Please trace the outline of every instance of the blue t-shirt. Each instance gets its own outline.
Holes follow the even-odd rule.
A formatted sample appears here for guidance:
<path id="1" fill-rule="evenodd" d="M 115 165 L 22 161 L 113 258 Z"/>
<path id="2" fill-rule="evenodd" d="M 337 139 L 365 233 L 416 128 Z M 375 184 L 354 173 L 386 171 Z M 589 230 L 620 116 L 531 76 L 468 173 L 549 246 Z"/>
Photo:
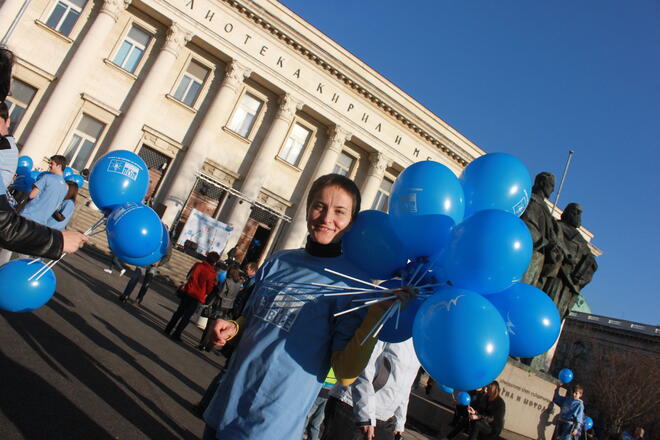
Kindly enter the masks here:
<path id="1" fill-rule="evenodd" d="M 33 184 L 40 190 L 39 194 L 33 199 L 29 201 L 21 213 L 22 216 L 44 225 L 52 215 L 59 207 L 67 193 L 68 189 L 67 185 L 62 176 L 51 173 L 46 173 Z"/>
<path id="2" fill-rule="evenodd" d="M 363 320 L 364 313 L 352 312 L 334 318 L 333 314 L 354 306 L 352 295 L 329 297 L 313 294 L 310 290 L 290 283 L 319 283 L 344 286 L 358 284 L 324 271 L 325 267 L 364 280 L 369 279 L 342 256 L 329 258 L 314 257 L 302 249 L 279 252 L 271 257 L 255 275 L 255 289 L 248 302 L 243 314 L 249 320 L 242 331 L 241 340 L 232 357 L 226 374 L 205 414 L 206 423 L 217 430 L 219 438 L 237 440 L 257 439 L 286 440 L 301 438 L 307 415 L 321 388 L 330 368 L 331 352 L 343 349 Z M 273 287 L 264 285 L 264 281 L 287 283 L 289 287 Z M 319 288 L 318 292 L 327 293 L 328 289 Z"/>
<path id="3" fill-rule="evenodd" d="M 67 225 L 71 219 L 75 206 L 74 201 L 69 199 L 63 201 L 58 211 L 64 216 L 64 220 L 58 221 L 51 216 L 47 219 L 46 226 L 59 230 L 63 230 Z"/>

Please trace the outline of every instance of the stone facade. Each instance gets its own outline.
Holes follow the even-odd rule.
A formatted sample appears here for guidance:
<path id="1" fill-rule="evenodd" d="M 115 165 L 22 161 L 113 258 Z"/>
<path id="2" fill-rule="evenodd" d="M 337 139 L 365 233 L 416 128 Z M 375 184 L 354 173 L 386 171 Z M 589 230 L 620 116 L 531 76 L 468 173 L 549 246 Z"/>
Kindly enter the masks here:
<path id="1" fill-rule="evenodd" d="M 228 248 L 250 233 L 267 233 L 269 247 L 261 249 L 260 258 L 278 248 L 299 246 L 304 240 L 304 194 L 315 177 L 340 168 L 364 190 L 363 208 L 385 203 L 388 185 L 403 168 L 418 160 L 432 159 L 445 164 L 458 174 L 467 163 L 484 152 L 435 115 L 278 2 L 270 0 L 148 0 L 134 3 L 127 0 L 87 1 L 81 8 L 69 0 L 33 0 L 10 32 L 6 32 L 21 8 L 22 0 L 5 0 L 0 9 L 0 33 L 18 57 L 13 79 L 32 93 L 29 102 L 15 102 L 26 111 L 13 129 L 23 154 L 33 156 L 37 167 L 46 165 L 42 159 L 56 153 L 68 154 L 79 171 L 92 165 L 95 158 L 112 149 L 128 149 L 142 155 L 146 149 L 161 158 L 154 172 L 153 200 L 165 223 L 175 226 L 200 177 L 214 171 L 211 182 L 219 182 L 217 200 L 208 202 L 209 214 L 235 227 Z M 276 220 L 263 219 L 266 213 Z"/>

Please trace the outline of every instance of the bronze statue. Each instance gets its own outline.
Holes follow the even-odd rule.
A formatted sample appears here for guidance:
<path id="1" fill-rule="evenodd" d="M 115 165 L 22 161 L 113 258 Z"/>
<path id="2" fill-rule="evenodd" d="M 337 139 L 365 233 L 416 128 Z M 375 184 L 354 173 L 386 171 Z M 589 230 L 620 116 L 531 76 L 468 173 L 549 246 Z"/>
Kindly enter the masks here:
<path id="1" fill-rule="evenodd" d="M 543 285 L 540 280 L 547 254 L 549 260 L 553 259 L 553 255 L 557 255 L 557 227 L 545 200 L 553 192 L 555 184 L 555 178 L 553 174 L 548 172 L 543 172 L 536 175 L 529 203 L 521 218 L 527 225 L 531 233 L 533 244 L 533 255 L 529 266 L 522 280 L 525 283 L 533 285 L 542 289 Z"/>
<path id="2" fill-rule="evenodd" d="M 548 276 L 540 278 L 544 283 L 542 290 L 547 293 L 557 306 L 562 320 L 566 317 L 577 298 L 581 289 L 590 282 L 597 268 L 597 263 L 586 241 L 578 230 L 581 224 L 582 207 L 576 203 L 569 203 L 561 215 L 561 221 L 557 223 L 557 236 L 562 255 L 560 262 L 543 266 L 543 272 Z M 557 276 L 552 276 L 555 271 Z"/>

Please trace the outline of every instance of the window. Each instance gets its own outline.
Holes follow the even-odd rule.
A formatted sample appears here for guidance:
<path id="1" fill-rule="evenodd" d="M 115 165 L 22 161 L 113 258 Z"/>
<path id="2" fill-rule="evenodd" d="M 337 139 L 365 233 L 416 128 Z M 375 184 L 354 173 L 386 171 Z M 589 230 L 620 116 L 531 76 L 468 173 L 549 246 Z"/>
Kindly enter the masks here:
<path id="1" fill-rule="evenodd" d="M 19 125 L 28 107 L 36 93 L 37 89 L 21 81 L 14 78 L 12 82 L 11 91 L 11 95 L 7 97 L 6 103 L 8 105 L 11 122 L 11 130 L 13 134 L 13 129 Z"/>
<path id="2" fill-rule="evenodd" d="M 178 100 L 191 107 L 193 106 L 200 93 L 203 84 L 210 70 L 195 61 L 191 61 L 188 66 L 173 96 Z"/>
<path id="3" fill-rule="evenodd" d="M 76 129 L 73 133 L 64 155 L 67 159 L 67 161 L 73 169 L 80 170 L 84 169 L 94 150 L 97 142 L 105 126 L 104 124 L 84 114 Z"/>
<path id="4" fill-rule="evenodd" d="M 83 9 L 86 3 L 86 0 L 59 0 L 50 15 L 46 22 L 47 26 L 66 36 L 69 36 Z"/>
<path id="5" fill-rule="evenodd" d="M 256 119 L 258 113 L 263 103 L 262 101 L 249 94 L 245 94 L 242 98 L 237 109 L 236 110 L 228 128 L 238 134 L 244 137 L 248 137 Z"/>
<path id="6" fill-rule="evenodd" d="M 301 125 L 296 123 L 293 127 L 287 140 L 279 155 L 284 160 L 293 165 L 297 165 L 300 158 L 301 154 L 311 135 L 311 131 Z"/>
<path id="7" fill-rule="evenodd" d="M 132 26 L 116 54 L 113 60 L 113 63 L 129 72 L 134 73 L 147 47 L 150 40 L 150 35 L 145 31 L 136 26 Z"/>
<path id="8" fill-rule="evenodd" d="M 354 157 L 343 151 L 340 155 L 338 160 L 334 168 L 333 173 L 339 174 L 345 176 L 349 176 L 356 161 Z"/>
<path id="9" fill-rule="evenodd" d="M 391 190 L 393 185 L 393 181 L 387 178 L 384 178 L 381 183 L 380 187 L 376 196 L 373 202 L 372 209 L 381 211 L 386 212 L 388 211 L 388 207 Z"/>

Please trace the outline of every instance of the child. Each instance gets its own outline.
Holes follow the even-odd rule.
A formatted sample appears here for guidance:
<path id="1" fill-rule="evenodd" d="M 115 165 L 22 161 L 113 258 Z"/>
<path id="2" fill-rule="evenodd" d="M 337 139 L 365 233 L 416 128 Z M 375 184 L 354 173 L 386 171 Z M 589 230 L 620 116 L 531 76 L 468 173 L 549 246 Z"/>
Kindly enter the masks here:
<path id="1" fill-rule="evenodd" d="M 561 407 L 557 422 L 556 433 L 556 440 L 570 440 L 574 437 L 578 436 L 582 428 L 584 421 L 584 405 L 581 399 L 583 392 L 583 387 L 576 383 L 572 388 L 571 397 L 559 395 L 559 390 L 562 384 L 558 382 L 553 398 L 553 402 Z"/>

